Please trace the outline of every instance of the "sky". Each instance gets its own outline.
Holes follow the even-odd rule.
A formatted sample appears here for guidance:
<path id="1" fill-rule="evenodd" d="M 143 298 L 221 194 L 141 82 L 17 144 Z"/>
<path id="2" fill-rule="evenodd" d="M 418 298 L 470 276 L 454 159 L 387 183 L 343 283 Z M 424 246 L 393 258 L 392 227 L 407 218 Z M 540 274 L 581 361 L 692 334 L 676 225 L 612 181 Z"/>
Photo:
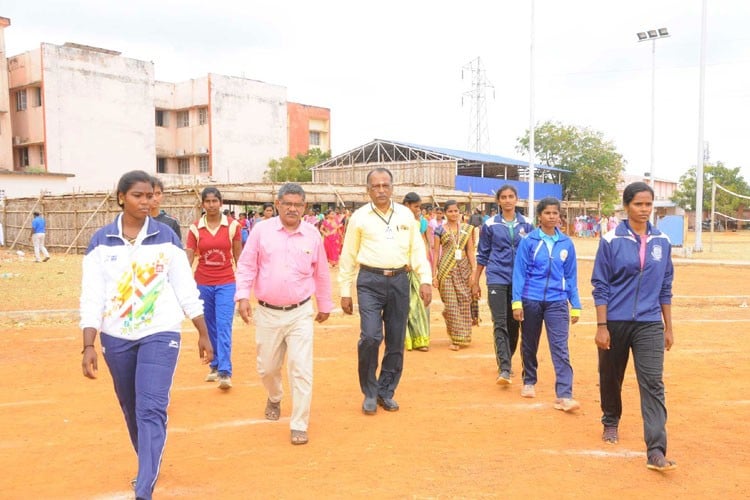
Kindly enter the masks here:
<path id="1" fill-rule="evenodd" d="M 478 58 L 491 86 L 485 88 L 487 146 L 484 152 L 526 160 L 528 156 L 516 150 L 517 139 L 529 128 L 532 80 L 530 76 L 531 0 L 395 1 L 366 2 L 278 0 L 272 1 L 186 0 L 130 1 L 89 0 L 3 0 L 0 16 L 12 19 L 5 36 L 8 57 L 38 47 L 41 42 L 58 44 L 73 42 L 121 51 L 124 56 L 154 62 L 156 80 L 179 82 L 213 73 L 245 77 L 287 87 L 287 100 L 331 109 L 331 153 L 340 154 L 377 138 L 465 150 L 474 149 L 470 129 L 471 102 L 463 95 L 472 90 L 471 77 L 461 69 Z M 676 180 L 698 161 L 699 72 L 702 0 L 534 0 L 534 122 L 553 121 L 599 131 L 624 156 L 626 171 L 640 175 L 651 170 L 652 46 L 655 50 L 654 139 L 654 177 Z M 707 0 L 704 135 L 710 162 L 720 161 L 731 167 L 741 167 L 744 178 L 750 182 L 750 160 L 743 155 L 750 131 L 747 118 L 750 102 L 750 0 Z M 667 27 L 671 37 L 639 43 L 636 32 Z"/>

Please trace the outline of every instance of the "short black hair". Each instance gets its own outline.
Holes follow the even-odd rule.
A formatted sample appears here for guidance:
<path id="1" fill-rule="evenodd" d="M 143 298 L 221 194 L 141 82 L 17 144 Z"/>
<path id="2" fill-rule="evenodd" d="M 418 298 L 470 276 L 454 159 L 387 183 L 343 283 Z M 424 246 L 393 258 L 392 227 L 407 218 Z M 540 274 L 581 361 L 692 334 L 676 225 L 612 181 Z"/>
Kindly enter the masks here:
<path id="1" fill-rule="evenodd" d="M 653 201 L 654 197 L 654 191 L 649 185 L 644 182 L 638 181 L 640 182 L 634 182 L 630 184 L 624 189 L 623 194 L 623 206 L 628 206 L 638 192 L 648 191 L 651 195 Z"/>
<path id="2" fill-rule="evenodd" d="M 421 197 L 415 192 L 409 192 L 404 196 L 403 203 L 404 204 L 409 204 L 421 202 Z"/>

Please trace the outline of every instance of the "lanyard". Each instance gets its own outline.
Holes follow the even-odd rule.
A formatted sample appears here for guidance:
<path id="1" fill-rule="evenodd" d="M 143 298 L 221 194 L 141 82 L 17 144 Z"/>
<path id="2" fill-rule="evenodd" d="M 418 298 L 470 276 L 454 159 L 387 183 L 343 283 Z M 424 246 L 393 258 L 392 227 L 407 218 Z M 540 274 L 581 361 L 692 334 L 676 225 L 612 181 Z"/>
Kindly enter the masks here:
<path id="1" fill-rule="evenodd" d="M 380 215 L 375 206 L 371 203 L 371 207 L 373 211 L 378 217 L 381 220 L 387 225 L 385 226 L 389 226 L 393 216 L 395 212 L 395 210 L 391 210 L 391 214 L 387 220 L 383 217 Z M 392 204 L 390 208 L 394 208 Z"/>

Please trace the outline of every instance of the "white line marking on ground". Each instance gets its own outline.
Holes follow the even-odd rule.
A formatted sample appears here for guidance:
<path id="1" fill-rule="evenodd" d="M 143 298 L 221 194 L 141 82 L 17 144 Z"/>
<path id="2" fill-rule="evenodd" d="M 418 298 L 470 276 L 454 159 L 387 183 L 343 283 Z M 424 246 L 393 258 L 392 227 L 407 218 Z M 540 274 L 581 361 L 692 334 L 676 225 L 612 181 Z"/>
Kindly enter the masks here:
<path id="1" fill-rule="evenodd" d="M 10 402 L 4 403 L 0 403 L 0 408 L 13 407 L 25 406 L 40 405 L 52 404 L 56 403 L 56 400 L 50 400 L 31 400 Z"/>
<path id="2" fill-rule="evenodd" d="M 205 382 L 205 384 L 189 386 L 177 386 L 173 385 L 172 390 L 175 391 L 183 391 L 202 390 L 206 389 L 213 390 L 218 390 L 218 382 Z M 250 382 L 246 383 L 239 383 L 235 381 L 234 383 L 234 387 L 257 387 L 261 385 L 258 382 L 254 383 Z"/>
<path id="3" fill-rule="evenodd" d="M 447 410 L 474 409 L 507 409 L 528 410 L 547 409 L 552 408 L 552 404 L 542 403 L 496 403 L 494 404 L 473 404 L 457 406 L 442 406 L 440 407 Z"/>
<path id="4" fill-rule="evenodd" d="M 607 457 L 619 457 L 621 458 L 646 457 L 646 453 L 629 450 L 614 451 L 596 450 L 561 450 L 543 449 L 542 452 L 544 453 L 556 455 L 577 455 L 584 456 Z"/>
<path id="5" fill-rule="evenodd" d="M 289 417 L 283 417 L 277 421 L 273 421 L 265 419 L 246 419 L 214 423 L 190 428 L 184 427 L 169 428 L 168 433 L 189 433 L 199 431 L 214 430 L 240 427 L 278 422 L 289 421 Z"/>
<path id="6" fill-rule="evenodd" d="M 450 356 L 453 357 L 463 359 L 475 359 L 479 358 L 484 359 L 494 359 L 497 357 L 493 354 L 458 354 L 454 356 Z"/>
<path id="7" fill-rule="evenodd" d="M 42 338 L 33 338 L 27 339 L 31 342 L 50 342 L 65 341 L 74 340 L 79 337 L 71 336 L 66 336 L 68 337 L 64 337 Z"/>
<path id="8" fill-rule="evenodd" d="M 115 492 L 107 493 L 92 497 L 92 500 L 128 500 L 133 498 L 133 492 L 131 491 L 123 492 L 125 491 L 119 491 Z"/>

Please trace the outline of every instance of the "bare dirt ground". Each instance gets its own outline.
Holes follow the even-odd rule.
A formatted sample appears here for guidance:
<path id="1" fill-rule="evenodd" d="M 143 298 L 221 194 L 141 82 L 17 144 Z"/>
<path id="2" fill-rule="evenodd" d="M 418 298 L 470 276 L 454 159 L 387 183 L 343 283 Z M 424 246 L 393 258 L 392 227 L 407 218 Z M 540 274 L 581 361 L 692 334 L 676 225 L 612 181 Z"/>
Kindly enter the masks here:
<path id="1" fill-rule="evenodd" d="M 508 390 L 496 386 L 490 315 L 485 303 L 480 306 L 482 325 L 475 328 L 472 346 L 456 353 L 449 350 L 439 302 L 432 306 L 432 340 L 430 352 L 406 352 L 404 375 L 396 397 L 401 406 L 400 412 L 363 416 L 356 372 L 357 318 L 334 314 L 326 323 L 316 326 L 314 395 L 308 446 L 292 446 L 289 442 L 290 398 L 285 397 L 279 423 L 263 419 L 265 395 L 255 372 L 253 330 L 238 320 L 235 324 L 233 389 L 225 393 L 203 380 L 206 370 L 198 361 L 195 331 L 185 322 L 182 354 L 175 377 L 169 415 L 169 436 L 155 498 L 353 498 L 369 496 L 422 499 L 520 497 L 547 498 L 748 498 L 750 479 L 747 420 L 750 415 L 750 308 L 739 307 L 750 302 L 750 266 L 676 264 L 674 311 L 676 344 L 665 359 L 670 457 L 680 464 L 676 471 L 663 475 L 646 469 L 637 384 L 631 364 L 623 388 L 624 408 L 619 445 L 605 445 L 600 438 L 594 316 L 589 283 L 592 261 L 580 261 L 579 280 L 584 309 L 581 322 L 571 328 L 570 349 L 575 374 L 574 391 L 583 408 L 574 415 L 553 410 L 554 376 L 545 340 L 541 345 L 537 399 L 521 399 L 519 375 Z M 0 373 L 0 497 L 16 499 L 41 498 L 133 498 L 129 485 L 137 464 L 102 356 L 98 379 L 91 382 L 80 375 L 81 341 L 76 319 L 81 257 L 56 255 L 45 265 L 0 249 L 0 328 L 5 347 Z M 727 254 L 693 254 L 694 258 L 748 259 L 750 233 L 716 235 Z M 575 240 L 581 256 L 593 256 L 596 241 Z M 516 354 L 513 365 L 520 374 L 520 357 Z"/>

